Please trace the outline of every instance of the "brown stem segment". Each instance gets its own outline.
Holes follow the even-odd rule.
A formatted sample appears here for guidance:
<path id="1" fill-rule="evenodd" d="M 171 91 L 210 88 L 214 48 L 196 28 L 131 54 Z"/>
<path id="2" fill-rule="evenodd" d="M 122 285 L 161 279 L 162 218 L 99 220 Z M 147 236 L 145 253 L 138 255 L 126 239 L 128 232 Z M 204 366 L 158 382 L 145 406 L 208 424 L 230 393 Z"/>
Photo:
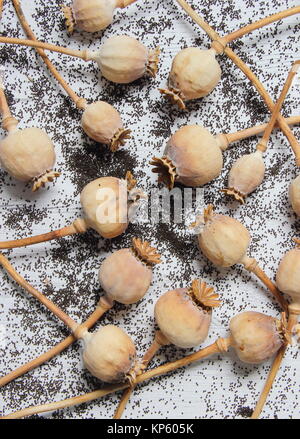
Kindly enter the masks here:
<path id="1" fill-rule="evenodd" d="M 85 109 L 87 104 L 86 100 L 78 96 L 72 89 L 69 85 L 59 73 L 48 57 L 45 53 L 43 49 L 36 48 L 37 53 L 39 54 L 48 68 L 51 73 L 60 84 L 76 105 L 79 109 Z M 37 41 L 37 39 L 32 30 L 29 24 L 26 19 L 19 0 L 12 0 L 14 7 L 20 22 L 25 32 L 30 40 Z"/>
<path id="2" fill-rule="evenodd" d="M 61 342 L 43 354 L 31 361 L 23 365 L 11 372 L 5 376 L 0 378 L 0 387 L 2 387 L 19 377 L 34 369 L 50 360 L 66 349 L 75 342 L 78 340 L 73 334 L 67 337 Z M 93 327 L 96 323 L 113 305 L 113 303 L 109 301 L 104 297 L 101 297 L 97 306 L 95 310 L 83 324 L 76 329 L 88 330 Z"/>
<path id="3" fill-rule="evenodd" d="M 0 263 L 2 266 L 11 277 L 13 279 L 23 288 L 30 294 L 34 297 L 56 316 L 59 319 L 73 331 L 78 327 L 78 324 L 56 305 L 30 284 L 20 275 L 16 271 L 12 266 L 4 255 L 0 252 Z"/>
<path id="4" fill-rule="evenodd" d="M 239 131 L 233 133 L 219 134 L 215 136 L 221 149 L 225 151 L 231 143 L 237 142 L 237 141 L 248 138 L 264 132 L 268 124 L 267 123 L 259 125 L 252 127 Z M 293 117 L 286 118 L 285 121 L 288 125 L 294 125 L 300 123 L 300 116 L 291 116 Z M 278 125 L 277 121 L 274 125 Z"/>
<path id="5" fill-rule="evenodd" d="M 233 32 L 222 38 L 225 44 L 227 44 L 234 40 L 235 40 L 255 30 L 265 26 L 274 22 L 293 15 L 300 13 L 300 6 L 296 6 L 285 10 L 271 15 L 262 19 L 252 23 Z"/>
<path id="6" fill-rule="evenodd" d="M 8 241 L 0 242 L 0 249 L 9 249 L 31 245 L 52 240 L 80 233 L 85 233 L 88 227 L 84 219 L 76 219 L 72 224 L 61 229 L 55 230 L 48 233 L 38 235 L 26 238 Z"/>
<path id="7" fill-rule="evenodd" d="M 223 353 L 227 351 L 231 345 L 231 338 L 219 338 L 216 342 L 194 353 L 173 362 L 170 362 L 139 375 L 136 379 L 136 384 L 146 381 L 150 379 L 167 373 L 218 353 Z M 32 407 L 18 411 L 9 415 L 1 417 L 1 419 L 17 419 L 36 414 L 60 409 L 80 404 L 100 398 L 112 393 L 128 388 L 131 385 L 127 383 L 125 384 L 109 386 L 100 390 L 76 397 L 67 399 L 59 402 Z"/>
<path id="8" fill-rule="evenodd" d="M 257 77 L 245 63 L 228 47 L 222 44 L 222 39 L 216 31 L 207 23 L 189 6 L 185 0 L 177 0 L 177 1 L 187 13 L 207 34 L 213 41 L 212 47 L 220 54 L 224 52 L 233 62 L 246 76 L 257 90 L 267 105 L 270 111 L 273 111 L 274 107 L 274 103 L 264 87 Z M 296 158 L 296 165 L 300 167 L 300 145 L 299 143 L 286 123 L 285 120 L 281 114 L 279 114 L 277 119 L 278 121 L 278 125 L 289 141 Z"/>
<path id="9" fill-rule="evenodd" d="M 286 351 L 288 347 L 288 343 L 285 343 L 278 352 L 274 360 L 268 375 L 265 385 L 255 408 L 251 417 L 251 419 L 257 419 L 260 415 L 262 411 L 276 377 L 279 370 Z M 289 316 L 288 325 L 287 330 L 291 332 L 293 328 L 297 323 L 299 315 L 291 312 Z"/>
<path id="10" fill-rule="evenodd" d="M 262 151 L 262 152 L 266 151 L 268 142 L 276 122 L 279 113 L 289 90 L 292 84 L 292 82 L 297 72 L 300 65 L 300 61 L 298 59 L 293 65 L 288 75 L 281 92 L 278 100 L 275 105 L 271 118 L 266 128 L 262 138 L 257 145 L 256 149 Z"/>
<path id="11" fill-rule="evenodd" d="M 145 369 L 146 369 L 149 363 L 160 349 L 163 346 L 170 344 L 169 340 L 163 335 L 161 331 L 157 331 L 153 342 L 147 351 L 143 356 L 142 363 Z M 135 387 L 135 386 L 129 388 L 125 390 L 121 398 L 113 418 L 115 419 L 119 419 L 121 418 L 126 406 Z"/>
<path id="12" fill-rule="evenodd" d="M 3 81 L 4 80 L 1 80 L 0 87 L 0 112 L 2 116 L 2 128 L 9 132 L 13 130 L 17 127 L 18 123 L 18 122 L 12 115 L 8 105 L 4 90 Z"/>
<path id="13" fill-rule="evenodd" d="M 259 266 L 256 260 L 245 255 L 241 261 L 239 262 L 244 265 L 245 269 L 255 274 L 269 290 L 272 294 L 277 300 L 283 310 L 283 311 L 288 312 L 288 304 L 276 286 L 269 278 L 266 274 Z"/>
<path id="14" fill-rule="evenodd" d="M 3 8 L 3 4 L 4 0 L 0 0 L 0 21 L 2 18 Z"/>
<path id="15" fill-rule="evenodd" d="M 0 37 L 0 43 L 19 45 L 27 46 L 35 48 L 39 48 L 52 51 L 79 58 L 83 59 L 85 61 L 90 61 L 90 51 L 86 50 L 83 51 L 71 49 L 53 45 L 51 44 L 42 42 L 8 37 Z"/>

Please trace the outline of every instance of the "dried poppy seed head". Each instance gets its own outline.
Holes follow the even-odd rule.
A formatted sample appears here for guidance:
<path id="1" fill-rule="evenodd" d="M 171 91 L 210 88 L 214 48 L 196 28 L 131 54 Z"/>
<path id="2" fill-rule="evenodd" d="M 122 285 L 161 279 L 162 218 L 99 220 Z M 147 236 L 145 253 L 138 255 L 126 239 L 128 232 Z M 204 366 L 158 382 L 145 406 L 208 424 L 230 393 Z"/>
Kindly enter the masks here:
<path id="1" fill-rule="evenodd" d="M 151 247 L 147 241 L 143 241 L 134 237 L 132 248 L 127 248 L 119 250 L 113 253 L 104 260 L 99 270 L 99 281 L 107 296 L 111 300 L 126 304 L 131 304 L 137 302 L 144 297 L 150 286 L 152 278 L 152 266 L 160 262 L 160 255 L 154 247 Z"/>
<path id="2" fill-rule="evenodd" d="M 218 295 L 213 292 L 214 290 L 203 281 L 194 280 L 190 288 L 180 288 L 173 290 L 167 292 L 160 297 L 156 303 L 155 308 L 155 317 L 160 330 L 169 342 L 177 346 L 184 348 L 189 348 L 197 346 L 205 340 L 208 334 L 211 321 L 211 313 L 212 307 L 219 306 Z"/>
<path id="3" fill-rule="evenodd" d="M 180 109 L 185 109 L 185 101 L 196 99 L 203 97 L 210 93 L 217 85 L 221 77 L 221 69 L 215 57 L 216 53 L 214 49 L 204 50 L 198 48 L 192 47 L 181 50 L 175 57 L 173 61 L 168 83 L 168 89 L 160 89 L 160 92 L 173 103 L 177 104 Z"/>

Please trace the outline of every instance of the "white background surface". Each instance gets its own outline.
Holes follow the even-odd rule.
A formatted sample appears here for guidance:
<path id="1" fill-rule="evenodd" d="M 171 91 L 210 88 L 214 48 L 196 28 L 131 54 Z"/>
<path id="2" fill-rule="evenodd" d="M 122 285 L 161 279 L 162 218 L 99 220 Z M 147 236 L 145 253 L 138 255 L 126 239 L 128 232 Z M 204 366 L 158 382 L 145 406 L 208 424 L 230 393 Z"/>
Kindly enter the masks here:
<path id="1" fill-rule="evenodd" d="M 188 111 L 181 113 L 166 103 L 156 89 L 165 85 L 172 58 L 181 48 L 194 45 L 209 48 L 209 39 L 171 0 L 147 2 L 143 0 L 125 10 L 116 12 L 114 25 L 97 35 L 75 34 L 69 39 L 64 29 L 58 1 L 50 2 L 38 0 L 22 2 L 26 16 L 40 40 L 71 47 L 96 49 L 106 37 L 123 33 L 136 37 L 150 47 L 161 46 L 162 52 L 159 74 L 155 80 L 147 79 L 128 86 L 115 86 L 104 80 L 99 80 L 96 65 L 56 54 L 49 54 L 59 70 L 79 94 L 91 102 L 101 98 L 115 105 L 122 113 L 125 124 L 133 130 L 134 136 L 123 150 L 113 155 L 87 138 L 80 128 L 80 115 L 48 73 L 33 50 L 25 48 L 0 48 L 1 61 L 7 71 L 7 91 L 13 113 L 20 121 L 20 127 L 37 126 L 45 129 L 54 141 L 57 154 L 57 167 L 64 175 L 35 194 L 3 172 L 0 173 L 0 240 L 11 239 L 39 233 L 64 226 L 80 215 L 79 192 L 88 181 L 107 174 L 122 177 L 131 161 L 142 188 L 148 190 L 158 183 L 148 164 L 154 152 L 160 155 L 169 136 L 180 126 L 187 123 L 203 124 L 214 133 L 233 131 L 267 121 L 268 113 L 256 91 L 225 56 L 218 57 L 224 75 L 221 82 L 209 96 L 190 105 Z M 189 279 L 201 276 L 222 295 L 223 305 L 214 312 L 212 328 L 205 345 L 226 334 L 230 318 L 244 310 L 257 310 L 277 317 L 280 313 L 266 290 L 253 276 L 238 266 L 228 270 L 215 269 L 197 249 L 196 241 L 183 227 L 147 224 L 142 227 L 131 226 L 121 238 L 108 242 L 90 232 L 86 235 L 6 252 L 11 262 L 28 281 L 45 293 L 73 317 L 81 321 L 92 312 L 100 294 L 96 273 L 102 259 L 113 250 L 128 246 L 133 235 L 147 239 L 161 250 L 164 263 L 155 269 L 152 287 L 140 303 L 127 308 L 119 304 L 100 323 L 114 323 L 125 329 L 133 338 L 141 355 L 150 343 L 154 334 L 153 306 L 160 294 L 174 287 L 186 286 Z M 259 366 L 244 365 L 231 350 L 226 356 L 217 356 L 141 386 L 136 390 L 129 403 L 124 418 L 239 418 L 245 407 L 253 408 L 263 386 L 271 361 Z M 287 190 L 289 183 L 297 174 L 290 148 L 285 137 L 278 130 L 272 137 L 266 157 L 267 175 L 261 187 L 241 206 L 220 194 L 231 165 L 239 156 L 254 150 L 257 139 L 253 138 L 239 143 L 224 153 L 224 170 L 221 176 L 205 188 L 205 202 L 212 202 L 218 211 L 227 213 L 242 221 L 250 230 L 252 238 L 250 254 L 258 259 L 273 280 L 281 256 L 293 246 L 292 238 L 300 235 L 299 224 L 288 203 Z M 5 347 L 0 346 L 0 375 L 5 374 L 48 349 L 68 333 L 58 321 L 18 287 L 3 272 L 0 276 L 0 323 L 6 327 Z M 78 343 L 50 362 L 1 389 L 0 409 L 2 414 L 32 405 L 60 400 L 96 389 L 101 385 L 82 368 Z M 272 98 L 276 99 L 292 62 L 299 57 L 299 16 L 293 16 L 244 38 L 232 47 L 253 69 L 265 85 Z M 194 8 L 222 35 L 254 20 L 295 5 L 297 1 L 215 1 L 193 1 Z M 288 351 L 263 413 L 264 418 L 299 418 L 299 354 L 296 345 Z M 118 396 L 114 396 L 46 416 L 63 418 L 111 418 L 116 406 Z M 6 0 L 0 29 L 3 35 L 24 37 L 11 4 Z M 283 112 L 286 116 L 299 114 L 299 85 L 293 88 L 286 101 Z M 153 365 L 181 357 L 186 351 L 169 347 L 163 349 Z M 173 241 L 182 244 L 182 251 L 177 252 Z M 300 132 L 298 127 L 293 130 L 299 139 Z"/>

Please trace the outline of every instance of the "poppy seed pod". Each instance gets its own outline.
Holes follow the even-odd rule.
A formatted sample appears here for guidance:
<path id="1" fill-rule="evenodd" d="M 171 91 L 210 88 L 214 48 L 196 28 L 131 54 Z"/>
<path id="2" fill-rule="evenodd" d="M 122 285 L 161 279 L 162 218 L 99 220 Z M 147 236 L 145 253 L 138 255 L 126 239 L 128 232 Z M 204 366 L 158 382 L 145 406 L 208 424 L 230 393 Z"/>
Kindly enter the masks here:
<path id="1" fill-rule="evenodd" d="M 21 130 L 16 128 L 9 131 L 8 135 L 4 139 L 0 141 L 0 162 L 2 166 L 10 175 L 18 180 L 26 182 L 32 182 L 33 186 L 31 190 L 36 191 L 48 181 L 52 181 L 61 174 L 53 170 L 56 159 L 54 148 L 50 138 L 45 132 L 38 128 L 26 128 Z"/>
<path id="2" fill-rule="evenodd" d="M 123 382 L 127 379 L 134 378 L 137 370 L 136 351 L 134 343 L 128 335 L 121 329 L 113 325 L 108 325 L 103 327 L 95 333 L 91 333 L 87 332 L 83 337 L 84 343 L 83 360 L 85 366 L 92 375 L 105 382 L 113 383 L 114 382 Z"/>
<path id="3" fill-rule="evenodd" d="M 297 247 L 287 252 L 283 257 L 279 265 L 276 276 L 276 281 L 277 285 L 280 290 L 288 295 L 292 298 L 292 304 L 288 306 L 290 311 L 300 316 L 300 239 L 295 239 Z"/>
<path id="4" fill-rule="evenodd" d="M 154 167 L 153 172 L 159 174 L 159 181 L 162 182 L 171 190 L 176 182 L 189 186 L 195 187 L 204 185 L 214 179 L 220 174 L 223 164 L 222 152 L 215 137 L 206 129 L 197 125 L 188 125 L 182 127 L 172 135 L 167 144 L 162 158 L 154 157 L 150 163 Z"/>
<path id="5" fill-rule="evenodd" d="M 62 6 L 66 21 L 66 26 L 69 33 L 72 33 L 76 29 L 88 32 L 96 32 L 104 29 L 110 25 L 113 21 L 113 16 L 115 8 L 123 8 L 137 0 L 73 0 L 72 7 Z"/>
<path id="6" fill-rule="evenodd" d="M 144 242 L 137 238 L 133 238 L 132 248 L 121 249 L 113 253 L 104 260 L 99 270 L 99 277 L 100 283 L 106 294 L 109 299 L 124 304 L 130 304 L 138 302 L 145 295 L 149 288 L 152 278 L 152 265 L 160 263 L 160 256 L 155 248 L 151 247 L 147 241 Z"/>
<path id="7" fill-rule="evenodd" d="M 110 81 L 121 84 L 130 83 L 142 77 L 146 74 L 155 77 L 157 71 L 157 67 L 159 59 L 159 50 L 157 47 L 155 50 L 151 51 L 136 39 L 125 35 L 121 35 L 108 38 L 101 47 L 99 51 L 95 52 L 89 52 L 87 59 L 90 60 L 96 61 L 103 76 Z"/>
<path id="8" fill-rule="evenodd" d="M 232 196 L 243 205 L 245 202 L 245 197 L 256 189 L 263 181 L 265 172 L 265 164 L 264 164 L 262 151 L 258 150 L 256 152 L 240 157 L 233 165 L 230 171 L 228 181 L 228 188 L 221 190 L 225 193 Z"/>
<path id="9" fill-rule="evenodd" d="M 132 177 L 131 173 L 127 173 L 126 179 L 124 180 L 113 177 L 104 177 L 94 180 L 85 186 L 80 196 L 81 203 L 85 216 L 85 222 L 87 226 L 92 228 L 98 232 L 103 238 L 112 238 L 120 235 L 127 229 L 129 222 L 130 211 L 143 195 L 139 189 L 135 188 L 136 182 Z"/>
<path id="10" fill-rule="evenodd" d="M 162 333 L 170 343 L 182 348 L 192 348 L 202 343 L 207 337 L 211 322 L 212 308 L 219 306 L 218 295 L 214 294 L 214 290 L 202 281 L 194 280 L 190 288 L 180 288 L 166 292 L 157 301 L 155 307 L 155 319 Z"/>
<path id="11" fill-rule="evenodd" d="M 289 198 L 293 209 L 295 213 L 299 216 L 300 216 L 300 176 L 299 176 L 293 180 L 290 185 L 289 190 Z"/>
<path id="12" fill-rule="evenodd" d="M 204 212 L 203 220 L 204 226 L 198 236 L 199 247 L 207 258 L 217 266 L 228 267 L 241 262 L 246 253 L 250 243 L 250 235 L 247 229 L 237 220 L 228 216 L 214 213 L 212 206 L 209 206 Z"/>
<path id="13" fill-rule="evenodd" d="M 81 122 L 83 130 L 89 137 L 98 142 L 108 145 L 112 151 L 116 151 L 119 147 L 124 145 L 126 141 L 130 136 L 131 130 L 127 129 L 124 129 L 123 123 L 119 113 L 113 106 L 103 101 L 98 101 L 91 104 L 87 105 L 83 113 Z"/>
<path id="14" fill-rule="evenodd" d="M 241 361 L 252 364 L 259 364 L 276 354 L 283 344 L 284 340 L 284 334 L 285 326 L 282 326 L 282 322 L 274 318 L 258 312 L 249 311 L 237 315 L 231 319 L 230 323 L 231 341 L 232 345 L 235 349 L 237 354 Z"/>
<path id="15" fill-rule="evenodd" d="M 173 61 L 171 70 L 168 81 L 168 89 L 160 89 L 160 92 L 173 103 L 177 104 L 180 109 L 185 109 L 185 101 L 201 98 L 209 94 L 217 85 L 221 78 L 221 70 L 219 64 L 216 59 L 216 53 L 215 49 L 203 50 L 194 47 L 181 50 L 175 57 Z"/>

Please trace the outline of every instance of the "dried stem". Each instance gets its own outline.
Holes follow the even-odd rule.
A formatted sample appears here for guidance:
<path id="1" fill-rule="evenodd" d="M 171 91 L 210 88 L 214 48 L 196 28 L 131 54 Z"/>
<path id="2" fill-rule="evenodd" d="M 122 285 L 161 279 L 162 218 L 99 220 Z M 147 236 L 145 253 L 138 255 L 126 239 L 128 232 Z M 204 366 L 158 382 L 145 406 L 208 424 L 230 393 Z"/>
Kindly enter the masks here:
<path id="1" fill-rule="evenodd" d="M 6 37 L 0 37 L 0 43 L 29 46 L 35 48 L 39 48 L 52 51 L 79 58 L 83 59 L 85 62 L 90 60 L 89 56 L 90 52 L 87 50 L 82 51 L 56 46 L 51 44 L 38 41 Z"/>
<path id="2" fill-rule="evenodd" d="M 149 363 L 160 349 L 162 346 L 170 344 L 170 343 L 161 332 L 162 331 L 157 331 L 153 342 L 147 351 L 143 356 L 142 363 L 145 369 L 147 368 Z M 135 387 L 130 387 L 125 390 L 121 398 L 118 406 L 114 415 L 114 419 L 119 419 L 121 418 L 126 406 Z"/>
<path id="3" fill-rule="evenodd" d="M 12 115 L 8 105 L 4 90 L 4 70 L 2 67 L 0 77 L 0 111 L 2 118 L 2 125 L 3 129 L 7 130 L 8 132 L 14 130 L 18 124 L 18 122 Z"/>
<path id="4" fill-rule="evenodd" d="M 50 360 L 66 349 L 78 339 L 72 334 L 67 337 L 61 342 L 43 354 L 31 361 L 21 366 L 0 379 L 0 387 L 2 387 L 19 377 L 34 369 Z M 103 315 L 106 312 L 113 306 L 113 303 L 106 300 L 105 297 L 101 297 L 95 310 L 89 317 L 86 321 L 81 324 L 77 329 L 88 330 L 93 327 L 96 323 Z"/>
<path id="5" fill-rule="evenodd" d="M 264 124 L 255 126 L 250 128 L 232 133 L 220 134 L 215 137 L 217 137 L 224 136 L 225 138 L 222 144 L 225 143 L 221 150 L 226 150 L 229 144 L 236 142 L 240 140 L 248 138 L 264 132 L 268 124 L 266 123 Z M 291 116 L 293 117 L 286 118 L 285 121 L 288 125 L 294 125 L 299 123 L 300 121 L 300 116 Z M 277 123 L 274 125 L 278 125 L 278 121 Z"/>
<path id="6" fill-rule="evenodd" d="M 253 419 L 257 419 L 260 415 L 262 411 L 274 381 L 279 370 L 286 351 L 288 347 L 288 343 L 285 343 L 278 352 L 274 360 L 268 375 L 265 385 L 255 408 L 251 417 Z M 299 315 L 290 313 L 289 317 L 288 326 L 287 330 L 291 332 L 293 328 L 297 323 Z"/>
<path id="7" fill-rule="evenodd" d="M 225 47 L 222 43 L 222 39 L 214 29 L 207 23 L 189 6 L 185 0 L 177 0 L 177 1 L 187 13 L 207 34 L 213 41 L 215 43 L 214 48 L 221 53 L 225 53 L 233 62 L 246 76 L 257 90 L 267 105 L 270 111 L 274 111 L 274 103 L 264 87 L 255 74 L 251 70 L 229 47 Z M 277 120 L 280 128 L 290 142 L 293 151 L 295 155 L 297 166 L 300 166 L 300 145 L 285 121 L 285 120 L 281 114 L 279 114 Z"/>
<path id="8" fill-rule="evenodd" d="M 8 241 L 0 242 L 0 249 L 8 249 L 26 246 L 48 241 L 80 233 L 84 233 L 88 228 L 88 227 L 83 219 L 76 219 L 72 224 L 60 229 L 52 231 L 48 233 L 38 235 L 26 238 Z"/>
<path id="9" fill-rule="evenodd" d="M 16 271 L 12 266 L 4 255 L 0 252 L 0 263 L 2 266 L 11 277 L 13 279 L 17 282 L 17 284 L 26 290 L 30 294 L 34 297 L 56 316 L 59 319 L 73 331 L 78 327 L 78 324 L 56 305 L 30 284 L 20 275 Z"/>
<path id="10" fill-rule="evenodd" d="M 268 142 L 276 122 L 279 113 L 289 90 L 292 84 L 294 77 L 297 73 L 298 69 L 300 65 L 300 61 L 298 59 L 293 65 L 288 75 L 281 92 L 278 100 L 275 105 L 271 118 L 267 126 L 262 138 L 257 145 L 256 149 L 263 152 L 266 151 Z"/>
<path id="11" fill-rule="evenodd" d="M 283 311 L 288 312 L 288 304 L 276 286 L 269 278 L 266 274 L 259 266 L 257 262 L 254 258 L 249 258 L 248 256 L 244 256 L 240 263 L 244 265 L 245 269 L 255 274 L 269 290 L 272 294 L 277 300 L 277 301 L 280 305 Z"/>
<path id="12" fill-rule="evenodd" d="M 229 338 L 225 339 L 221 338 L 214 343 L 194 353 L 173 362 L 170 362 L 139 375 L 136 379 L 136 384 L 146 381 L 150 379 L 167 373 L 218 353 L 226 352 L 231 345 L 231 339 Z M 60 409 L 80 404 L 97 399 L 112 393 L 128 388 L 131 385 L 127 383 L 126 384 L 110 386 L 90 393 L 58 402 L 24 409 L 3 417 L 0 419 L 17 419 L 36 414 Z"/>
<path id="13" fill-rule="evenodd" d="M 2 18 L 3 8 L 3 4 L 4 0 L 0 0 L 0 21 Z"/>
<path id="14" fill-rule="evenodd" d="M 79 109 L 85 109 L 87 103 L 85 99 L 79 97 L 72 89 L 59 73 L 55 67 L 45 53 L 43 49 L 36 48 L 37 53 L 39 54 L 48 68 L 51 73 L 61 85 L 66 92 L 70 97 Z M 20 22 L 25 32 L 30 40 L 37 41 L 37 39 L 34 34 L 29 24 L 26 19 L 19 0 L 12 0 L 15 9 L 18 16 Z"/>
<path id="15" fill-rule="evenodd" d="M 293 15 L 300 13 L 300 6 L 296 6 L 285 10 L 278 13 L 273 14 L 239 29 L 227 35 L 223 38 L 224 43 L 227 44 L 236 39 L 240 38 L 245 35 L 255 30 L 265 26 L 274 22 Z"/>

